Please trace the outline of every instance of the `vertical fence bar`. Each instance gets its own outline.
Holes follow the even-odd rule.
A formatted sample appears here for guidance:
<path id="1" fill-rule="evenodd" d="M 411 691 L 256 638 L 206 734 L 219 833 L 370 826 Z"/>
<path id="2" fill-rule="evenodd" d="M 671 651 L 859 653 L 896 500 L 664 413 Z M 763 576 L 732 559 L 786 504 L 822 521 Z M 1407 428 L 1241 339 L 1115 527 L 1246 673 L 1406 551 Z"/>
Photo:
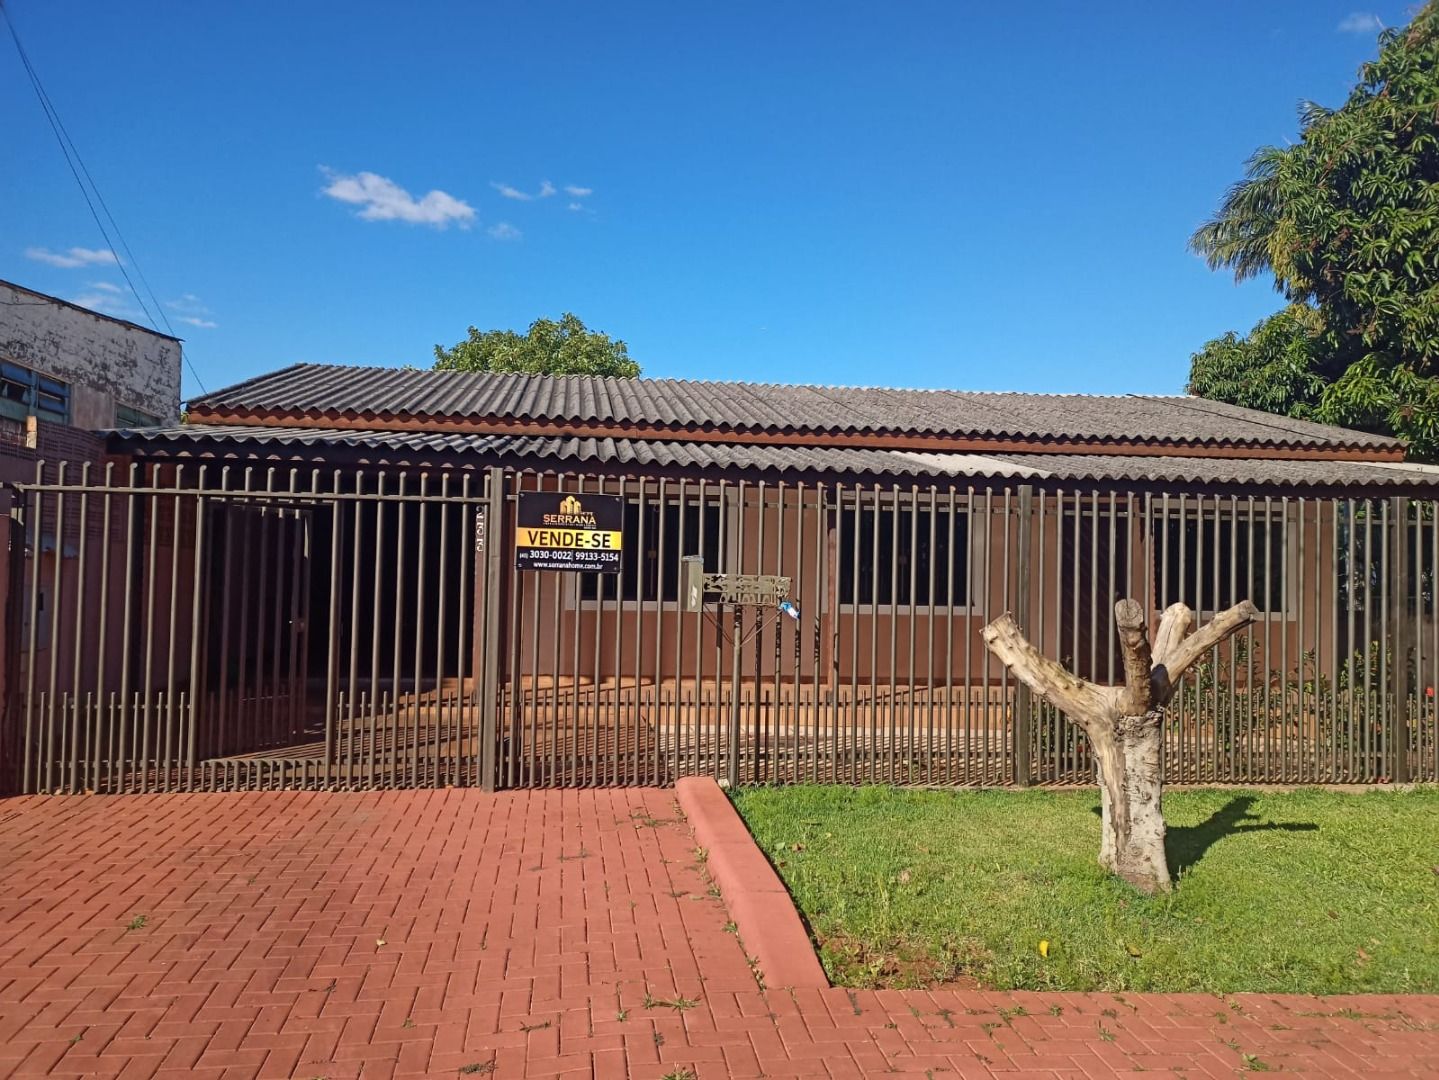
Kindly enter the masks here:
<path id="1" fill-rule="evenodd" d="M 621 725 L 617 730 L 616 751 L 625 763 L 626 781 L 633 786 L 642 782 L 643 763 L 640 758 L 642 743 L 641 731 L 643 720 L 641 706 L 644 606 L 644 602 L 648 579 L 647 555 L 645 542 L 648 511 L 646 478 L 641 475 L 636 480 L 637 553 L 639 557 L 635 560 L 633 577 L 634 605 L 631 618 L 633 624 L 633 672 L 631 678 L 630 702 L 627 709 L 621 704 Z M 626 753 L 623 735 L 626 712 L 633 750 Z M 624 697 L 622 678 L 618 694 L 622 702 Z M 617 675 L 623 675 L 623 664 L 617 666 Z"/>
<path id="2" fill-rule="evenodd" d="M 848 591 L 848 623 L 850 631 L 850 696 L 846 729 L 843 734 L 844 753 L 848 766 L 845 772 L 846 782 L 853 783 L 867 771 L 867 763 L 859 754 L 863 733 L 863 720 L 860 711 L 859 676 L 859 637 L 861 601 L 861 564 L 862 538 L 865 533 L 862 508 L 863 488 L 857 483 L 853 489 L 854 505 L 851 521 L 851 577 Z"/>
<path id="3" fill-rule="evenodd" d="M 481 511 L 472 494 L 472 473 L 464 472 L 461 482 L 461 524 L 459 602 L 459 626 L 456 645 L 457 705 L 448 774 L 451 785 L 462 786 L 467 776 L 466 753 L 469 748 L 473 730 L 474 674 L 468 670 L 471 646 L 471 628 L 479 616 L 474 604 L 474 586 L 470 576 L 476 567 L 476 554 L 473 548 L 474 525 Z M 382 547 L 383 532 L 377 515 L 377 550 Z M 468 678 L 470 689 L 465 689 Z"/>
<path id="4" fill-rule="evenodd" d="M 1392 506 L 1388 500 L 1378 501 L 1380 513 L 1380 537 L 1378 547 L 1380 562 L 1377 582 L 1380 596 L 1380 609 L 1376 631 L 1379 643 L 1379 669 L 1374 688 L 1375 723 L 1379 736 L 1374 765 L 1376 779 L 1387 777 L 1389 772 L 1392 750 L 1395 714 L 1388 699 L 1392 690 L 1391 673 L 1394 663 L 1393 643 L 1391 637 L 1393 567 L 1391 558 L 1390 539 L 1395 525 L 1391 514 Z"/>
<path id="5" fill-rule="evenodd" d="M 1409 734 L 1408 730 L 1410 625 L 1406 609 L 1407 598 L 1413 594 L 1418 602 L 1418 590 L 1410 591 L 1411 585 L 1406 536 L 1408 513 L 1408 500 L 1396 497 L 1389 500 L 1390 558 L 1391 563 L 1389 636 L 1392 641 L 1392 653 L 1389 660 L 1390 675 L 1389 694 L 1391 704 L 1388 710 L 1391 749 L 1388 759 L 1390 779 L 1395 783 L 1406 783 L 1409 778 Z"/>
<path id="6" fill-rule="evenodd" d="M 80 695 L 83 657 L 86 650 L 83 643 L 83 628 L 87 623 L 85 612 L 88 600 L 86 591 L 89 547 L 88 542 L 89 510 L 90 462 L 84 462 L 81 468 L 81 492 L 79 498 L 77 561 L 75 576 L 75 602 L 72 639 L 71 706 L 78 711 L 82 700 Z M 77 791 L 88 770 L 88 761 L 81 767 L 82 751 L 78 737 L 71 747 L 69 765 L 70 770 L 69 787 L 70 792 Z M 57 559 L 63 556 L 63 542 L 57 545 Z M 88 730 L 88 725 L 76 725 L 82 730 Z M 56 617 L 61 613 L 57 607 Z"/>
<path id="7" fill-rule="evenodd" d="M 39 722 L 36 697 L 36 660 L 39 624 L 44 517 L 44 493 L 39 487 L 43 476 L 43 462 L 37 461 L 35 477 L 36 488 L 24 503 L 25 518 L 22 522 L 21 550 L 30 554 L 30 582 L 27 606 L 28 625 L 26 630 L 24 651 L 25 673 L 25 686 L 23 699 L 24 727 L 21 793 L 28 794 L 38 791 L 39 770 L 34 756 L 38 741 L 35 725 Z"/>
<path id="8" fill-rule="evenodd" d="M 1429 591 L 1428 608 L 1431 630 L 1429 655 L 1430 663 L 1428 678 L 1420 681 L 1420 690 L 1427 704 L 1427 720 L 1430 742 L 1429 754 L 1422 759 L 1425 773 L 1418 778 L 1429 781 L 1439 780 L 1439 499 L 1422 504 L 1427 511 L 1430 524 L 1429 571 Z"/>
<path id="9" fill-rule="evenodd" d="M 916 625 L 920 610 L 918 594 L 918 545 L 920 530 L 917 486 L 912 484 L 907 493 L 909 505 L 905 520 L 908 524 L 908 571 L 907 594 L 901 607 L 898 595 L 892 615 L 892 624 L 903 612 L 907 626 L 907 678 L 906 687 L 904 741 L 902 760 L 905 783 L 916 783 L 915 768 L 916 719 L 915 713 L 916 637 Z"/>
<path id="10" fill-rule="evenodd" d="M 379 710 L 382 702 L 380 682 L 382 586 L 386 571 L 393 572 L 397 579 L 404 576 L 403 567 L 397 562 L 391 564 L 385 550 L 385 534 L 386 474 L 382 469 L 376 476 L 374 515 L 374 568 L 371 581 L 369 684 L 366 702 L 368 718 L 369 741 L 365 759 L 364 779 L 367 786 L 375 787 L 376 743 L 380 737 L 378 733 Z M 397 638 L 400 615 L 397 607 L 391 617 L 391 631 Z M 403 515 L 403 503 L 397 509 L 397 516 Z"/>
<path id="11" fill-rule="evenodd" d="M 57 758 L 57 749 L 54 742 L 54 712 L 59 695 L 58 675 L 60 647 L 60 629 L 63 621 L 59 614 L 64 610 L 63 597 L 63 558 L 66 497 L 64 492 L 66 463 L 62 461 L 57 466 L 57 483 L 60 489 L 56 494 L 55 505 L 54 547 L 51 594 L 48 606 L 50 613 L 50 627 L 47 703 L 50 711 L 49 733 L 44 744 L 45 759 L 43 772 L 45 789 L 51 791 L 56 789 L 57 769 L 63 766 Z"/>
<path id="12" fill-rule="evenodd" d="M 889 587 L 887 610 L 889 630 L 888 659 L 886 665 L 888 676 L 885 722 L 880 730 L 887 750 L 887 772 L 885 776 L 888 783 L 896 783 L 896 707 L 897 629 L 900 607 L 899 555 L 900 549 L 901 489 L 894 484 L 888 493 L 890 546 L 888 559 Z M 882 559 L 881 545 L 876 544 L 875 556 L 877 569 Z M 876 573 L 876 592 L 879 593 L 879 581 Z M 877 514 L 883 513 L 877 506 Z"/>
<path id="13" fill-rule="evenodd" d="M 966 627 L 973 625 L 972 614 L 977 608 L 970 584 L 973 563 L 974 535 L 972 520 L 966 514 L 963 536 L 963 584 L 962 605 L 957 602 L 955 566 L 957 549 L 958 495 L 956 487 L 951 483 L 946 494 L 946 521 L 947 539 L 950 555 L 946 568 L 945 632 L 944 636 L 945 662 L 944 715 L 943 719 L 944 741 L 944 783 L 956 783 L 956 770 L 959 760 L 956 744 L 956 715 L 954 709 L 954 658 L 956 610 L 962 608 Z M 968 657 L 972 637 L 966 633 L 960 638 Z"/>
<path id="14" fill-rule="evenodd" d="M 193 791 L 195 780 L 198 724 L 200 720 L 197 710 L 202 709 L 201 678 L 202 613 L 204 609 L 204 553 L 206 549 L 205 525 L 206 501 L 201 493 L 204 489 L 206 466 L 200 465 L 195 498 L 194 537 L 192 553 L 192 589 L 189 633 L 190 645 L 188 687 L 188 732 L 185 763 L 186 771 L 185 788 Z"/>
<path id="15" fill-rule="evenodd" d="M 585 767 L 586 784 L 613 784 L 609 757 L 601 756 L 601 741 L 604 716 L 600 689 L 603 683 L 605 604 L 611 593 L 618 595 L 619 573 L 603 575 L 595 579 L 595 600 L 592 615 L 594 630 L 593 644 L 592 709 L 589 724 L 589 751 Z M 604 479 L 599 477 L 596 481 L 596 493 L 603 496 L 607 488 Z"/>
<path id="16" fill-rule="evenodd" d="M 707 754 L 711 739 L 704 733 L 710 730 L 708 715 L 710 693 L 705 676 L 705 641 L 706 625 L 715 626 L 713 617 L 705 612 L 702 596 L 687 622 L 692 635 L 692 673 L 694 692 L 689 725 L 689 770 L 692 774 L 718 777 Z M 697 483 L 696 537 L 691 545 L 699 557 L 703 572 L 719 566 L 716 560 L 717 548 L 711 551 L 710 530 L 706 524 L 710 510 L 707 480 L 700 478 Z M 726 525 L 722 500 L 713 508 L 716 525 L 715 545 L 719 544 Z M 720 673 L 717 667 L 714 682 L 718 685 Z M 678 617 L 684 621 L 683 613 Z"/>
<path id="17" fill-rule="evenodd" d="M 436 624 L 434 643 L 435 698 L 430 722 L 427 727 L 430 744 L 428 784 L 434 787 L 443 787 L 441 753 L 441 746 L 445 725 L 447 695 L 444 688 L 446 618 L 448 602 L 451 590 L 449 586 L 449 556 L 450 472 L 441 473 L 439 500 L 439 526 L 440 538 L 437 572 Z"/>
<path id="18" fill-rule="evenodd" d="M 826 613 L 832 619 L 834 615 L 828 604 L 827 569 L 829 561 L 825 506 L 826 488 L 821 484 L 815 484 L 814 499 L 812 589 L 813 615 L 806 617 L 805 624 L 811 632 L 810 655 L 811 662 L 810 683 L 810 781 L 817 784 L 826 771 L 821 769 L 820 758 L 822 752 L 826 712 L 821 703 L 821 658 L 825 655 L 824 642 Z M 800 693 L 800 678 L 797 674 L 796 695 Z M 797 538 L 797 550 L 803 551 L 801 540 Z"/>
<path id="19" fill-rule="evenodd" d="M 742 646 L 743 624 L 741 608 L 735 604 L 731 621 L 731 674 L 727 745 L 728 749 L 727 778 L 730 789 L 736 788 L 740 780 L 740 730 L 742 703 Z M 737 519 L 734 548 L 731 554 L 736 573 L 744 573 L 746 500 L 745 481 L 740 479 L 737 488 Z"/>
<path id="20" fill-rule="evenodd" d="M 498 778 L 497 754 L 499 746 L 497 705 L 502 622 L 499 592 L 503 587 L 504 549 L 506 545 L 504 486 L 504 471 L 500 468 L 491 466 L 486 475 L 485 496 L 485 563 L 483 643 L 479 652 L 483 667 L 480 707 L 479 785 L 484 792 L 495 791 Z"/>
<path id="21" fill-rule="evenodd" d="M 333 471 L 333 492 L 336 497 L 331 504 L 331 542 L 328 596 L 328 637 L 326 679 L 326 699 L 324 719 L 325 731 L 324 743 L 323 782 L 327 785 L 332 781 L 335 758 L 335 725 L 338 689 L 339 610 L 340 599 L 338 575 L 339 571 L 344 504 L 338 498 L 341 489 L 340 470 Z"/>
<path id="22" fill-rule="evenodd" d="M 934 656 L 935 638 L 938 516 L 937 489 L 931 485 L 928 490 L 927 522 L 928 526 L 926 569 L 927 583 L 925 690 L 925 745 L 923 782 L 927 785 L 934 783 L 935 747 L 935 683 Z M 952 566 L 954 554 L 952 547 L 946 547 L 946 562 Z M 950 602 L 946 595 L 946 605 Z"/>
<path id="23" fill-rule="evenodd" d="M 652 615 L 654 644 L 649 747 L 652 758 L 647 780 L 656 787 L 672 774 L 667 766 L 674 747 L 674 701 L 669 699 L 664 686 L 663 649 L 666 622 L 667 584 L 675 575 L 677 597 L 679 564 L 671 560 L 666 541 L 673 535 L 667 526 L 673 505 L 668 496 L 666 480 L 662 476 L 657 483 L 656 503 L 657 515 Z M 674 527 L 682 533 L 684 506 L 680 501 Z M 682 555 L 684 551 L 682 537 L 676 538 L 676 553 Z"/>
<path id="24" fill-rule="evenodd" d="M 1031 631 L 1031 571 L 1034 561 L 1032 528 L 1034 508 L 1034 491 L 1032 485 L 1024 484 L 1018 488 L 1017 568 L 1018 574 L 1015 605 L 1022 631 Z M 1013 770 L 1015 785 L 1028 788 L 1033 782 L 1032 745 L 1033 732 L 1032 695 L 1026 682 L 1018 679 L 1015 697 L 1015 712 L 1013 744 Z M 1042 622 L 1039 640 L 1042 640 Z"/>
<path id="25" fill-rule="evenodd" d="M 290 565 L 286 559 L 285 528 L 286 513 L 283 507 L 277 507 L 272 515 L 271 533 L 274 547 L 274 568 L 271 579 L 273 594 L 270 609 L 270 626 L 267 643 L 268 647 L 269 671 L 267 683 L 267 724 L 272 745 L 279 747 L 288 747 L 288 735 L 280 700 L 280 674 L 283 655 L 281 644 L 285 610 L 284 597 L 288 587 L 294 589 L 289 573 Z M 275 468 L 267 470 L 267 492 L 275 492 Z M 356 503 L 356 517 L 358 522 L 362 504 Z"/>
<path id="26" fill-rule="evenodd" d="M 570 710 L 570 739 L 566 740 L 565 709 L 561 704 L 560 645 L 564 635 L 564 609 L 563 605 L 564 579 L 558 574 L 550 574 L 550 593 L 553 598 L 550 613 L 550 698 L 552 703 L 550 717 L 550 777 L 554 784 L 565 785 L 571 780 L 566 761 L 566 748 L 573 748 L 574 711 Z M 571 680 L 571 687 L 577 689 L 577 680 Z"/>

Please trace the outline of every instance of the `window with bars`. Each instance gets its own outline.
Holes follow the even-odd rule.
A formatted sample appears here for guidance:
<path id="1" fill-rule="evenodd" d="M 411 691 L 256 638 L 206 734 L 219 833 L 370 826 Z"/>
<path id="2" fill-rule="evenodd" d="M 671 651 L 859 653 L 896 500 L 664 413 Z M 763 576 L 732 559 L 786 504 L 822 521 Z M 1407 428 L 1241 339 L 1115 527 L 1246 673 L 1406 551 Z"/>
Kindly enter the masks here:
<path id="1" fill-rule="evenodd" d="M 1233 515 L 1194 511 L 1157 517 L 1153 524 L 1155 603 L 1160 608 L 1181 601 L 1200 614 L 1220 611 L 1244 599 L 1250 599 L 1261 612 L 1279 613 L 1284 610 L 1288 561 L 1287 529 L 1283 512 Z"/>
<path id="2" fill-rule="evenodd" d="M 969 512 L 901 506 L 841 510 L 837 519 L 839 603 L 862 606 L 969 607 Z"/>
<path id="3" fill-rule="evenodd" d="M 0 415 L 15 420 L 22 420 L 31 415 L 54 423 L 67 424 L 70 417 L 70 388 L 68 384 L 41 374 L 27 367 L 8 361 L 0 361 Z"/>
<path id="4" fill-rule="evenodd" d="M 723 515 L 718 503 L 693 504 L 647 502 L 643 505 L 631 500 L 625 507 L 621 570 L 619 574 L 584 573 L 580 575 L 580 597 L 582 601 L 611 600 L 674 603 L 679 599 L 680 561 L 685 556 L 702 555 L 705 572 L 717 572 L 722 569 Z"/>
<path id="5" fill-rule="evenodd" d="M 1413 614 L 1420 603 L 1425 616 L 1433 614 L 1435 597 L 1435 566 L 1439 551 L 1439 529 L 1422 502 L 1407 502 L 1403 524 L 1397 524 L 1379 500 L 1350 501 L 1337 507 L 1338 525 L 1336 564 L 1340 610 L 1362 614 L 1370 606 L 1376 614 L 1383 612 L 1383 599 L 1392 595 L 1394 574 L 1398 573 L 1405 589 L 1407 611 Z M 1402 528 L 1398 552 L 1394 551 L 1393 529 Z M 1395 555 L 1402 561 L 1398 567 L 1390 565 Z"/>

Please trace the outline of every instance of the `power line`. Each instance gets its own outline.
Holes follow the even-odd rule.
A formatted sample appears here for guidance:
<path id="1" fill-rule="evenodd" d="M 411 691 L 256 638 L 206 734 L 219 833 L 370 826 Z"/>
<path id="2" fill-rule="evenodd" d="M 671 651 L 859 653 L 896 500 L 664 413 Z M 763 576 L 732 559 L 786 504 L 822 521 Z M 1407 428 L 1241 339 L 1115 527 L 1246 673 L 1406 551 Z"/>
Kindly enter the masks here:
<path id="1" fill-rule="evenodd" d="M 158 324 L 127 270 L 95 205 L 98 202 L 130 264 L 145 287 L 155 310 L 170 336 L 177 337 L 160 301 L 151 287 L 109 208 L 49 97 L 22 43 L 4 1 L 0 0 L 0 17 L 3 17 L 24 69 L 68 166 L 95 223 L 119 271 L 152 328 L 158 331 Z M 205 393 L 205 387 L 188 355 L 182 347 L 182 357 L 201 393 Z"/>

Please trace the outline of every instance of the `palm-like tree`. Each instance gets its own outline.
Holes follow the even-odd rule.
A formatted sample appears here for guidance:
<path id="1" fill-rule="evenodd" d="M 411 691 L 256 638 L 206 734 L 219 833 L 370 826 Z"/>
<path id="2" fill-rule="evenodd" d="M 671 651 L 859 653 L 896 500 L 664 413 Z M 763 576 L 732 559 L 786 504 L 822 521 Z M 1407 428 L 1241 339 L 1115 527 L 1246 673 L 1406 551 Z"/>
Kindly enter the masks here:
<path id="1" fill-rule="evenodd" d="M 1190 249 L 1203 257 L 1210 269 L 1231 269 L 1238 282 L 1268 271 L 1277 272 L 1285 262 L 1282 251 L 1276 251 L 1276 241 L 1281 229 L 1282 207 L 1279 189 L 1279 171 L 1287 151 L 1274 147 L 1263 147 L 1247 161 L 1245 179 L 1233 185 L 1227 192 L 1218 210 L 1196 230 L 1189 240 Z"/>

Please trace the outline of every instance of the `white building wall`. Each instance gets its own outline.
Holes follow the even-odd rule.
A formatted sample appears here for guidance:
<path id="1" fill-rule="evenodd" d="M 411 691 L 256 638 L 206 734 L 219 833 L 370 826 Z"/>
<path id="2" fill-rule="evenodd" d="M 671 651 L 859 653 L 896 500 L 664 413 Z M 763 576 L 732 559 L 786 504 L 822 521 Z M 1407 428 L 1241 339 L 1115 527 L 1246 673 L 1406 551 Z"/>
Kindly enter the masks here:
<path id="1" fill-rule="evenodd" d="M 115 405 L 122 404 L 160 418 L 162 423 L 178 423 L 180 396 L 181 344 L 178 340 L 0 280 L 0 357 L 71 384 L 71 423 L 76 427 L 96 429 L 115 426 Z"/>

